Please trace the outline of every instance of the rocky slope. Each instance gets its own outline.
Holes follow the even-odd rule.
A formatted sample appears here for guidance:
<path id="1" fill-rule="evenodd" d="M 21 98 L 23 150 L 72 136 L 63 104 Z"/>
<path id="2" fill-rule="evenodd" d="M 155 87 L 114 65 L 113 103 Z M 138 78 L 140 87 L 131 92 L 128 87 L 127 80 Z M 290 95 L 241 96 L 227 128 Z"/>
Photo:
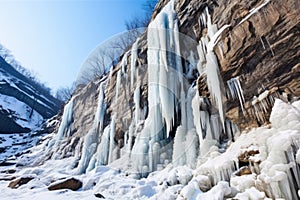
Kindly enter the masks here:
<path id="1" fill-rule="evenodd" d="M 195 170 L 193 180 L 177 181 L 167 176 L 166 188 L 179 184 L 186 185 L 177 197 L 188 198 L 199 190 L 194 184 L 198 184 L 202 193 L 209 190 L 208 194 L 214 196 L 214 191 L 223 191 L 219 198 L 234 197 L 238 191 L 229 188 L 227 181 L 245 196 L 255 192 L 257 199 L 265 197 L 276 198 L 296 199 L 299 188 L 299 107 L 297 101 L 300 95 L 299 84 L 299 43 L 299 1 L 291 0 L 283 2 L 278 0 L 234 1 L 223 1 L 174 0 L 158 2 L 150 24 L 146 31 L 122 57 L 122 61 L 103 78 L 95 80 L 83 88 L 79 88 L 65 108 L 60 125 L 56 129 L 56 135 L 46 143 L 44 153 L 34 164 L 41 163 L 50 158 L 54 159 L 73 158 L 70 166 L 72 173 L 83 174 L 103 165 L 116 167 L 137 178 L 144 177 L 153 171 L 186 166 Z M 275 98 L 279 98 L 274 109 L 272 128 L 266 127 L 252 131 L 249 135 L 242 131 L 268 124 Z M 279 120 L 280 116 L 276 114 L 282 106 L 287 109 L 284 118 L 286 125 Z M 275 142 L 278 149 L 271 148 L 270 143 Z M 281 102 L 297 102 L 291 105 Z M 280 154 L 279 158 L 275 156 L 276 152 Z M 270 173 L 266 170 L 273 168 Z"/>
<path id="2" fill-rule="evenodd" d="M 61 106 L 61 102 L 52 96 L 44 89 L 17 71 L 2 58 L 0 56 L 0 101 L 1 99 L 0 107 L 0 133 L 21 133 L 28 132 L 39 127 L 43 123 L 44 119 L 49 119 L 57 113 Z"/>

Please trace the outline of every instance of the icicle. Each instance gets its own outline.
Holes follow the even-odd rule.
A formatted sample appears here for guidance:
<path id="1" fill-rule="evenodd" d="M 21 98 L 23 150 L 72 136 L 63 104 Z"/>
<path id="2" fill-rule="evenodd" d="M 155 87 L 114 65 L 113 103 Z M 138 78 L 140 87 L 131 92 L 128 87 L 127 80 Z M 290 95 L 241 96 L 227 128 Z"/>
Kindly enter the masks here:
<path id="1" fill-rule="evenodd" d="M 140 106 L 140 83 L 138 83 L 134 93 L 134 97 L 135 109 L 135 124 L 137 125 L 139 121 L 141 118 L 141 111 L 142 113 Z"/>
<path id="2" fill-rule="evenodd" d="M 56 138 L 57 140 L 61 140 L 65 137 L 70 137 L 71 135 L 71 126 L 73 122 L 73 105 L 74 97 L 65 105 L 64 110 L 64 111 L 61 122 Z"/>
<path id="3" fill-rule="evenodd" d="M 212 98 L 218 108 L 223 128 L 224 130 L 225 128 L 225 116 L 224 112 L 223 103 L 224 89 L 221 76 L 219 70 L 219 68 L 217 58 L 214 52 L 213 51 L 214 47 L 217 43 L 219 37 L 224 30 L 230 26 L 231 25 L 224 25 L 221 29 L 217 31 L 216 25 L 211 23 L 211 18 L 209 13 L 208 8 L 206 8 L 207 20 L 208 36 L 210 40 L 206 46 L 207 46 L 207 50 L 206 57 L 207 62 L 206 66 L 207 82 L 208 88 L 212 95 Z"/>
<path id="4" fill-rule="evenodd" d="M 188 92 L 186 100 L 186 108 L 187 124 L 187 130 L 191 130 L 191 129 L 195 128 L 194 123 L 193 110 L 193 106 L 192 108 L 193 103 L 192 102 L 196 92 L 195 93 L 195 89 L 191 86 L 188 91 Z"/>
<path id="5" fill-rule="evenodd" d="M 173 35 L 170 29 L 170 24 L 175 23 L 172 21 L 167 22 L 166 20 L 170 20 L 168 16 L 172 16 L 171 18 L 173 19 L 172 7 L 172 3 L 166 6 L 157 17 L 149 26 L 148 33 L 148 69 L 149 93 L 148 97 L 149 101 L 149 106 L 150 108 L 158 104 L 162 105 L 161 106 L 161 114 L 164 119 L 166 123 L 167 130 L 166 131 L 168 136 L 174 121 L 174 113 L 175 103 L 173 91 L 175 87 L 174 79 L 169 81 L 170 75 L 168 67 L 167 58 L 167 51 L 172 49 L 168 48 L 172 40 Z M 170 41 L 166 40 L 171 37 Z M 172 84 L 168 84 L 171 82 Z"/>
<path id="6" fill-rule="evenodd" d="M 200 102 L 199 98 L 200 98 L 197 93 L 196 93 L 192 101 L 193 118 L 195 127 L 196 127 L 197 135 L 198 133 L 200 145 L 202 144 L 203 140 L 203 136 L 201 120 L 200 115 Z"/>
<path id="7" fill-rule="evenodd" d="M 210 93 L 211 91 L 213 101 L 215 102 L 219 112 L 220 118 L 223 126 L 224 128 L 225 117 L 223 105 L 223 96 L 224 92 L 223 91 L 223 87 L 222 80 L 220 75 L 218 66 L 217 59 L 216 55 L 211 51 L 210 50 L 207 54 L 207 65 L 206 69 L 207 79 L 207 83 Z"/>
<path id="8" fill-rule="evenodd" d="M 227 81 L 227 84 L 230 91 L 230 93 L 233 99 L 238 98 L 240 103 L 240 105 L 243 111 L 244 111 L 244 105 L 245 101 L 242 88 L 239 80 L 239 77 L 234 77 L 236 78 L 231 78 L 231 79 Z"/>
<path id="9" fill-rule="evenodd" d="M 99 136 L 102 131 L 103 127 L 103 123 L 105 112 L 106 106 L 104 102 L 105 96 L 104 90 L 105 82 L 106 81 L 100 83 L 100 89 L 98 97 L 98 103 L 93 124 L 93 125 L 86 136 L 84 137 L 84 141 L 82 149 L 82 154 L 77 168 L 77 172 L 75 173 L 79 174 L 83 173 L 94 168 L 96 163 L 96 155 L 94 155 L 97 149 L 99 138 Z"/>
<path id="10" fill-rule="evenodd" d="M 125 74 L 126 73 L 126 69 L 125 68 L 128 63 L 127 60 L 128 55 L 129 51 L 127 51 L 124 55 L 121 62 L 121 68 L 122 74 Z"/>
<path id="11" fill-rule="evenodd" d="M 98 97 L 98 102 L 97 109 L 95 117 L 94 123 L 99 123 L 99 131 L 102 131 L 103 129 L 103 125 L 104 117 L 106 109 L 105 98 L 105 91 L 104 93 L 106 81 L 103 82 L 101 82 L 100 87 L 100 91 Z"/>
<path id="12" fill-rule="evenodd" d="M 110 125 L 107 125 L 109 126 L 105 127 L 104 131 L 101 137 L 100 144 L 98 146 L 96 156 L 95 156 L 97 161 L 96 162 L 96 166 L 104 165 L 108 164 L 109 151 L 110 147 L 110 134 L 111 130 L 110 129 Z"/>
<path id="13" fill-rule="evenodd" d="M 262 37 L 260 37 L 260 40 L 262 44 L 264 50 L 265 48 L 266 50 Z"/>
<path id="14" fill-rule="evenodd" d="M 174 140 L 173 152 L 172 161 L 174 165 L 174 166 L 178 166 L 186 164 L 186 153 L 184 148 L 185 144 L 185 140 L 186 130 L 184 127 L 180 126 L 177 129 Z"/>
<path id="15" fill-rule="evenodd" d="M 192 129 L 188 131 L 186 138 L 185 146 L 186 156 L 186 163 L 189 167 L 194 168 L 196 167 L 196 163 L 195 161 L 197 160 L 199 149 L 199 143 L 196 131 L 195 129 Z"/>
<path id="16" fill-rule="evenodd" d="M 200 39 L 199 44 L 197 47 L 197 49 L 199 57 L 199 63 L 198 61 L 197 67 L 199 74 L 202 74 L 204 70 L 203 67 L 205 65 L 206 61 L 206 51 L 203 46 L 203 43 Z"/>
<path id="17" fill-rule="evenodd" d="M 271 1 L 269 0 L 265 0 L 264 3 L 257 7 L 253 9 L 251 9 L 249 14 L 242 20 L 241 21 L 239 24 L 239 25 L 246 21 L 247 20 L 254 14 L 257 12 Z"/>
<path id="18" fill-rule="evenodd" d="M 117 102 L 118 96 L 119 98 L 119 93 L 121 82 L 121 70 L 119 70 L 117 74 L 116 89 L 115 101 Z"/>
<path id="19" fill-rule="evenodd" d="M 131 73 L 131 88 L 133 88 L 133 84 L 135 79 L 136 61 L 138 54 L 137 56 L 138 52 L 138 44 L 139 38 L 137 38 L 135 42 L 132 46 L 131 53 L 131 65 L 130 69 Z"/>
<path id="20" fill-rule="evenodd" d="M 116 113 L 112 116 L 110 130 L 109 142 L 110 140 L 109 145 L 109 154 L 108 163 L 110 163 L 114 161 L 114 152 L 115 144 L 114 140 L 116 129 L 116 121 L 117 113 Z"/>

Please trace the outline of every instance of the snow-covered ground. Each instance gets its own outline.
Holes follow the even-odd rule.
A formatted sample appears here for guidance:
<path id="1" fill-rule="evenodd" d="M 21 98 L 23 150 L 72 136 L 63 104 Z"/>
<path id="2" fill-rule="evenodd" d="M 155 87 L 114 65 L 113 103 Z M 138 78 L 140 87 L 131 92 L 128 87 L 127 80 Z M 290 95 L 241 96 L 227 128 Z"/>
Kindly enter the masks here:
<path id="1" fill-rule="evenodd" d="M 0 163 L 11 157 L 13 161 L 14 156 L 19 154 L 32 147 L 37 144 L 38 140 L 39 142 L 39 137 L 31 135 L 33 134 L 31 133 L 22 133 L 18 134 L 0 134 Z"/>
<path id="2" fill-rule="evenodd" d="M 0 168 L 0 177 L 9 176 L 2 171 L 9 169 L 16 169 L 15 173 L 10 176 L 19 177 L 34 176 L 33 180 L 17 189 L 8 188 L 9 181 L 0 181 L 0 187 L 1 199 L 49 199 L 53 200 L 60 199 L 98 199 L 94 194 L 101 194 L 107 199 L 223 199 L 227 198 L 242 199 L 270 199 L 270 193 L 276 197 L 284 195 L 290 199 L 294 199 L 299 190 L 292 192 L 296 185 L 289 185 L 290 170 L 294 170 L 296 183 L 299 179 L 300 153 L 299 149 L 300 133 L 300 101 L 290 104 L 285 103 L 277 99 L 270 118 L 272 124 L 268 126 L 254 129 L 243 133 L 228 147 L 225 153 L 219 153 L 216 148 L 211 148 L 205 157 L 198 158 L 198 163 L 196 169 L 192 169 L 186 166 L 173 167 L 171 163 L 164 169 L 152 173 L 146 178 L 136 179 L 134 174 L 129 174 L 121 170 L 120 162 L 115 162 L 107 166 L 100 166 L 84 174 L 76 175 L 73 164 L 76 161 L 74 157 L 58 160 L 49 160 L 40 166 L 28 167 L 21 167 L 9 166 Z M 71 177 L 77 178 L 83 182 L 82 188 L 78 191 L 65 190 L 48 191 L 47 187 L 54 181 Z M 239 176 L 232 166 L 243 152 L 258 150 L 256 154 L 248 157 L 252 164 L 250 166 L 252 173 Z M 45 142 L 33 148 L 31 153 L 19 158 L 20 163 L 29 164 L 38 158 L 45 150 L 47 139 L 53 136 L 49 135 L 44 138 Z M 297 153 L 289 150 L 292 145 L 298 147 Z"/>

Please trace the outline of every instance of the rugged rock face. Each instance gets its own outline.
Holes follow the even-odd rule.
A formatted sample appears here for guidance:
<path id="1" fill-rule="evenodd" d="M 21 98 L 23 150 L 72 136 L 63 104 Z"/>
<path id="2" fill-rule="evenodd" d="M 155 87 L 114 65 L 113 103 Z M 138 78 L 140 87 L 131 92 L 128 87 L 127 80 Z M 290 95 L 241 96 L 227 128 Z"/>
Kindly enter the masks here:
<path id="1" fill-rule="evenodd" d="M 221 33 L 217 44 L 214 48 L 219 66 L 222 84 L 225 90 L 222 100 L 225 106 L 226 118 L 237 124 L 240 130 L 267 123 L 275 97 L 287 100 L 295 100 L 300 96 L 299 81 L 300 77 L 299 62 L 299 18 L 298 14 L 299 2 L 292 0 L 287 2 L 275 1 L 243 1 L 238 3 L 234 1 L 193 1 L 181 0 L 175 2 L 175 10 L 177 16 L 179 31 L 185 38 L 180 41 L 180 53 L 182 57 L 183 72 L 187 75 L 189 68 L 193 68 L 190 76 L 185 75 L 188 83 L 192 83 L 197 81 L 199 94 L 214 104 L 206 83 L 205 73 L 200 75 L 197 71 L 197 66 L 199 62 L 199 39 L 207 34 L 208 28 L 204 25 L 202 17 L 206 12 L 211 14 L 212 23 L 216 24 L 219 29 L 225 25 L 230 25 Z M 110 123 L 114 112 L 119 112 L 115 120 L 116 130 L 114 141 L 119 148 L 124 147 L 124 133 L 128 131 L 135 112 L 134 93 L 138 86 L 141 96 L 139 106 L 143 111 L 140 121 L 148 117 L 148 76 L 147 53 L 147 37 L 146 32 L 139 40 L 137 44 L 138 48 L 136 61 L 131 59 L 133 52 L 125 53 L 123 59 L 103 80 L 96 80 L 77 92 L 74 96 L 73 115 L 72 126 L 69 127 L 72 136 L 65 139 L 64 144 L 60 148 L 62 152 L 61 156 L 74 155 L 77 144 L 83 145 L 83 138 L 91 128 L 95 117 L 100 88 L 100 83 L 106 81 L 105 92 L 106 113 L 104 119 L 104 127 Z M 233 79 L 239 82 L 243 97 L 233 97 L 229 87 L 230 83 Z M 156 7 L 152 19 L 153 20 L 167 2 L 161 0 Z M 126 76 L 121 75 L 118 93 L 116 88 L 118 74 L 121 70 L 125 70 Z M 176 128 L 180 123 L 180 117 L 178 116 L 171 135 L 175 136 Z M 137 74 L 132 77 L 131 69 L 132 61 Z M 217 113 L 216 105 L 210 112 Z M 134 80 L 133 85 L 129 85 L 132 78 Z M 191 63 L 190 55 L 195 61 Z"/>
<path id="2" fill-rule="evenodd" d="M 0 99 L 1 103 L 0 108 L 0 133 L 12 133 L 29 132 L 32 128 L 37 127 L 44 121 L 42 120 L 50 118 L 58 112 L 62 103 L 49 94 L 47 91 L 26 77 L 17 71 L 2 58 L 0 56 Z"/>

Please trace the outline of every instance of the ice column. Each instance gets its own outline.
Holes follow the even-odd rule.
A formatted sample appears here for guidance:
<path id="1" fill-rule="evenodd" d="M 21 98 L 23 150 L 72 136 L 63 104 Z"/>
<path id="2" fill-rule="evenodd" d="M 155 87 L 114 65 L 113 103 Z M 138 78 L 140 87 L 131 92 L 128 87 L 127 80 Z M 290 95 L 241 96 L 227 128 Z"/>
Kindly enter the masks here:
<path id="1" fill-rule="evenodd" d="M 102 131 L 103 127 L 103 123 L 106 107 L 104 100 L 105 96 L 104 91 L 105 82 L 101 82 L 100 87 L 100 89 L 98 97 L 98 103 L 97 108 L 94 119 L 93 125 L 86 136 L 85 135 L 82 151 L 82 153 L 77 169 L 76 169 L 78 174 L 83 173 L 85 172 L 87 168 L 92 169 L 95 165 L 96 160 L 95 159 L 94 153 L 96 152 L 97 148 L 99 142 L 100 134 Z"/>
<path id="2" fill-rule="evenodd" d="M 136 65 L 135 67 L 138 51 L 138 44 L 139 38 L 137 38 L 137 39 L 133 45 L 131 51 L 131 66 L 130 64 L 131 68 L 130 66 L 131 76 L 131 88 L 133 88 L 133 85 L 135 77 Z"/>
<path id="3" fill-rule="evenodd" d="M 74 97 L 65 105 L 61 123 L 57 134 L 57 140 L 60 140 L 64 138 L 62 137 L 67 137 L 71 136 L 71 126 L 73 122 L 73 105 Z"/>

